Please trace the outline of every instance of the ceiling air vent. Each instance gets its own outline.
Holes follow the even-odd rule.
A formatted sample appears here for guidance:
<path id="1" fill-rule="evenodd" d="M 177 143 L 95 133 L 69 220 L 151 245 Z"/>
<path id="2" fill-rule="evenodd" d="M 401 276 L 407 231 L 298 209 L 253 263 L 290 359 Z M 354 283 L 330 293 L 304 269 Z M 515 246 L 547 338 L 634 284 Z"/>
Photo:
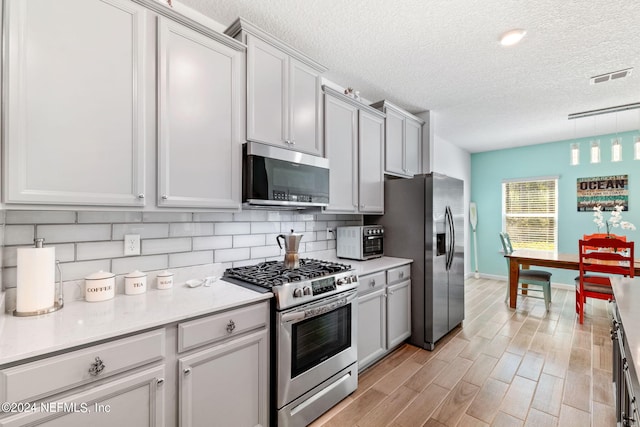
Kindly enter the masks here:
<path id="1" fill-rule="evenodd" d="M 611 80 L 615 80 L 627 77 L 631 75 L 633 68 L 629 68 L 627 69 L 621 70 L 608 73 L 596 76 L 590 78 L 590 84 L 596 84 L 606 82 Z"/>

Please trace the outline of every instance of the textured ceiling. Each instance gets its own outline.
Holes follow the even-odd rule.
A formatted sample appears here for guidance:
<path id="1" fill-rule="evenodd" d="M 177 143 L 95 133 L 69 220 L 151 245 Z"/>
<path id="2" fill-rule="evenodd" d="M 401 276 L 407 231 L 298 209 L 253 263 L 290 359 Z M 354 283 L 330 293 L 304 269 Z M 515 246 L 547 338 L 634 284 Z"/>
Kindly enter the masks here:
<path id="1" fill-rule="evenodd" d="M 329 68 L 325 77 L 343 87 L 350 86 L 372 101 L 387 99 L 414 113 L 429 110 L 435 113 L 435 132 L 439 137 L 471 152 L 477 152 L 640 128 L 640 110 L 568 121 L 568 114 L 640 101 L 640 0 L 401 0 L 180 0 L 186 5 L 210 17 L 226 27 L 240 15 Z M 589 77 L 634 66 L 633 74 L 625 79 L 594 85 L 589 84 Z M 520 44 L 509 48 L 501 47 L 497 41 L 500 34 L 512 28 L 524 28 L 528 33 Z"/>

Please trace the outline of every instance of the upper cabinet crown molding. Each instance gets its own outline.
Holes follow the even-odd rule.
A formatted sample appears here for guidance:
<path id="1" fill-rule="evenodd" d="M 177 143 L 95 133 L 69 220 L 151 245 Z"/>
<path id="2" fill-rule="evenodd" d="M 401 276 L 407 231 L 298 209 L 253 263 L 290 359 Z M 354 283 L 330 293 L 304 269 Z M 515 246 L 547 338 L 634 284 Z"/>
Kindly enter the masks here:
<path id="1" fill-rule="evenodd" d="M 156 0 L 131 0 L 160 15 L 170 19 L 193 30 L 201 33 L 206 36 L 235 50 L 246 50 L 246 45 L 227 35 L 216 31 L 184 15 L 173 10 L 167 5 Z"/>
<path id="2" fill-rule="evenodd" d="M 383 118 L 387 115 L 382 111 L 373 107 L 363 103 L 351 97 L 347 96 L 340 92 L 326 85 L 322 85 L 322 89 L 324 93 L 333 96 L 358 108 L 358 109 Z"/>
<path id="3" fill-rule="evenodd" d="M 259 38 L 303 63 L 321 73 L 328 71 L 326 67 L 315 61 L 296 49 L 290 46 L 261 29 L 254 24 L 244 18 L 239 17 L 225 30 L 225 34 L 235 38 L 241 32 L 245 32 Z"/>
<path id="4" fill-rule="evenodd" d="M 397 105 L 392 103 L 387 100 L 382 100 L 369 105 L 373 108 L 382 110 L 386 109 L 390 109 L 395 111 L 420 123 L 420 125 L 424 125 L 426 122 L 422 119 L 405 110 Z"/>

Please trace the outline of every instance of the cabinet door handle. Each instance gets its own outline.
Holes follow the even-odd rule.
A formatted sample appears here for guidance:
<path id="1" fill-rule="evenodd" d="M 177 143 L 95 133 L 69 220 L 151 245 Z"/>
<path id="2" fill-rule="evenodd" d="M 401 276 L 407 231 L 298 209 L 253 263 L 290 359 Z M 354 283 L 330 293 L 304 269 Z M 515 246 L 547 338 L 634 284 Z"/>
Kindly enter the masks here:
<path id="1" fill-rule="evenodd" d="M 106 366 L 100 358 L 101 357 L 95 357 L 95 362 L 91 364 L 89 369 L 88 371 L 90 375 L 95 376 L 99 375 L 105 368 Z"/>
<path id="2" fill-rule="evenodd" d="M 144 197 L 145 197 L 143 193 L 139 193 L 137 197 L 140 199 L 144 199 Z"/>
<path id="3" fill-rule="evenodd" d="M 232 333 L 235 330 L 236 326 L 233 320 L 230 320 L 226 327 L 226 329 L 228 333 Z"/>
<path id="4" fill-rule="evenodd" d="M 189 367 L 190 368 L 185 368 L 183 371 L 184 375 L 187 375 L 191 373 L 191 368 Z"/>
<path id="5" fill-rule="evenodd" d="M 291 140 L 290 144 L 291 142 L 291 145 L 295 145 L 296 144 L 295 140 Z"/>
<path id="6" fill-rule="evenodd" d="M 164 194 L 160 197 L 164 200 L 167 200 L 168 199 L 168 195 Z"/>
<path id="7" fill-rule="evenodd" d="M 161 386 L 164 382 L 165 381 L 164 378 L 158 378 L 156 381 L 156 385 L 159 386 Z"/>

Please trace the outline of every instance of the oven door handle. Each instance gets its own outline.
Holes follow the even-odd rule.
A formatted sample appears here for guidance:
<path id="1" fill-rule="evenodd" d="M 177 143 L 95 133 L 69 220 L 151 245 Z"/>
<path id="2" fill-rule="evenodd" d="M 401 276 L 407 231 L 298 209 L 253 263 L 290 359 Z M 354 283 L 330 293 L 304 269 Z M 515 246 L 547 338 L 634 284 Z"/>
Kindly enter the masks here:
<path id="1" fill-rule="evenodd" d="M 292 312 L 290 313 L 286 313 L 282 315 L 281 320 L 284 323 L 294 321 L 303 320 L 305 317 L 305 312 Z"/>

